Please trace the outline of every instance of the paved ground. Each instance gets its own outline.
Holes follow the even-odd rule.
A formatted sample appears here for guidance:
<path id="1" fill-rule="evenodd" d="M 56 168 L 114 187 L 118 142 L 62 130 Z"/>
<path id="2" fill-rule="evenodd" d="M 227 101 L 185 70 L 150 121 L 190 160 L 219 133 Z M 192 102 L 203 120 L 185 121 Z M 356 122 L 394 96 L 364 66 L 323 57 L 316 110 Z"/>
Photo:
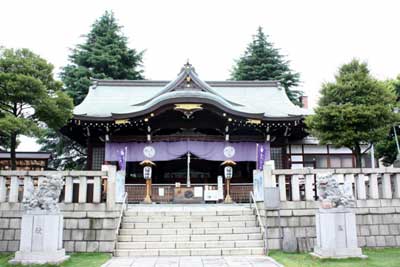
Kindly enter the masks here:
<path id="1" fill-rule="evenodd" d="M 278 267 L 282 266 L 270 258 L 265 256 L 183 256 L 179 257 L 114 257 L 101 266 L 104 267 L 187 267 L 229 267 L 234 266 L 247 267 Z"/>

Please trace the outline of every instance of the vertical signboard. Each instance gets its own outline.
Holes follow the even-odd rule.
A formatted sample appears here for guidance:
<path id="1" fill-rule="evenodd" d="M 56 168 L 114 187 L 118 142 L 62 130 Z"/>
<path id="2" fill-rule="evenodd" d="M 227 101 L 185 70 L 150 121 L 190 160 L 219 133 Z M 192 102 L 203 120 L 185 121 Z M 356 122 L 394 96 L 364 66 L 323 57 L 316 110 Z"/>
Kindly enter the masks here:
<path id="1" fill-rule="evenodd" d="M 126 165 L 127 147 L 123 148 L 125 149 L 121 149 L 119 158 L 118 163 L 118 170 L 116 173 L 116 202 L 119 203 L 123 202 L 123 200 L 125 193 L 125 185 L 126 169 Z"/>
<path id="2" fill-rule="evenodd" d="M 218 199 L 224 199 L 223 192 L 223 178 L 222 176 L 218 176 L 217 179 L 217 185 L 218 195 Z"/>
<path id="3" fill-rule="evenodd" d="M 255 200 L 256 201 L 263 201 L 264 199 L 264 186 L 263 171 L 257 170 L 253 170 L 253 192 Z"/>
<path id="4" fill-rule="evenodd" d="M 268 142 L 260 144 L 257 143 L 256 146 L 256 169 L 259 170 L 263 170 L 264 164 L 264 162 L 270 160 L 270 143 Z"/>

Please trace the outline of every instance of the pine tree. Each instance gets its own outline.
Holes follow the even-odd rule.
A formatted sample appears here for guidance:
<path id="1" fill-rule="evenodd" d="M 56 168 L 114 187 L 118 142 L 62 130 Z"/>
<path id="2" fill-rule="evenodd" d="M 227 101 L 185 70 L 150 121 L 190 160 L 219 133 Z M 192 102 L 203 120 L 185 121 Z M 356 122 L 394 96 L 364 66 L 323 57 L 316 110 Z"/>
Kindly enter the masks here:
<path id="1" fill-rule="evenodd" d="M 138 53 L 135 49 L 128 48 L 127 43 L 127 39 L 121 32 L 121 26 L 118 25 L 113 12 L 106 11 L 92 26 L 92 29 L 86 37 L 86 42 L 78 45 L 72 52 L 70 59 L 71 64 L 68 64 L 61 73 L 61 78 L 65 86 L 65 90 L 74 100 L 75 105 L 80 104 L 87 94 L 91 78 L 102 79 L 128 79 L 132 80 L 143 79 L 142 70 L 141 71 L 143 51 Z"/>
<path id="2" fill-rule="evenodd" d="M 278 80 L 284 88 L 290 100 L 297 105 L 301 105 L 299 98 L 302 94 L 302 92 L 298 90 L 292 90 L 291 88 L 299 85 L 299 73 L 294 72 L 290 69 L 288 61 L 279 53 L 279 49 L 274 48 L 273 44 L 269 42 L 261 27 L 259 27 L 257 33 L 253 38 L 252 42 L 248 46 L 244 54 L 236 63 L 231 74 L 231 78 L 235 80 Z"/>
<path id="3" fill-rule="evenodd" d="M 61 78 L 65 86 L 63 90 L 73 98 L 75 106 L 80 104 L 86 96 L 91 83 L 91 78 L 100 79 L 127 79 L 132 80 L 143 79 L 142 61 L 143 51 L 139 52 L 134 49 L 128 48 L 128 40 L 122 33 L 113 12 L 106 11 L 92 26 L 91 31 L 86 35 L 86 39 L 84 43 L 77 45 L 70 56 L 70 63 L 62 69 Z M 37 142 L 42 145 L 41 150 L 52 151 L 54 154 L 49 166 L 59 169 L 84 169 L 86 164 L 86 149 L 67 137 L 64 136 L 60 133 L 49 130 L 45 136 Z"/>

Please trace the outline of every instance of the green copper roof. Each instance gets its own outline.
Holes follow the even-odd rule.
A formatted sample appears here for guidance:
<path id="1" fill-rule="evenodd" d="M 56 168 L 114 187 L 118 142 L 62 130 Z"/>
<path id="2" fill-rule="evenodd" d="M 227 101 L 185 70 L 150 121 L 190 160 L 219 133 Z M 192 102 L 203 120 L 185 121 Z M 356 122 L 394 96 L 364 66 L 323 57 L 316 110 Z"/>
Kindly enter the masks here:
<path id="1" fill-rule="evenodd" d="M 186 64 L 182 69 L 177 78 L 171 82 L 165 81 L 132 81 L 110 80 L 95 80 L 93 85 L 84 101 L 74 109 L 74 117 L 80 119 L 100 119 L 109 120 L 139 116 L 146 114 L 166 104 L 187 102 L 196 103 L 205 103 L 214 105 L 229 113 L 263 119 L 285 119 L 300 118 L 310 114 L 310 111 L 294 105 L 288 98 L 284 89 L 280 87 L 278 82 L 274 81 L 216 81 L 206 82 L 201 80 L 191 65 Z"/>

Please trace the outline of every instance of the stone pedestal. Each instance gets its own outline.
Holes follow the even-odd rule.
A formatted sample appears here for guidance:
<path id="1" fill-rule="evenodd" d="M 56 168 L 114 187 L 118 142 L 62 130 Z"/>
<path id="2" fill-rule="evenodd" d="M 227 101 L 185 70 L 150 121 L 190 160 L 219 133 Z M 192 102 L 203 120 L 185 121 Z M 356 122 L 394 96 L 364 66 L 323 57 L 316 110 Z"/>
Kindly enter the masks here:
<path id="1" fill-rule="evenodd" d="M 316 213 L 316 231 L 317 239 L 313 255 L 322 258 L 334 258 L 367 257 L 362 254 L 361 248 L 358 247 L 355 214 L 350 208 L 331 208 L 329 209 L 319 209 Z"/>
<path id="2" fill-rule="evenodd" d="M 63 243 L 63 217 L 61 213 L 51 213 L 44 211 L 35 211 L 22 215 L 21 229 L 20 250 L 15 253 L 15 258 L 10 261 L 10 263 L 32 264 L 57 264 L 63 262 L 70 257 L 65 255 L 65 251 L 62 247 Z"/>
<path id="3" fill-rule="evenodd" d="M 125 183 L 126 171 L 124 170 L 122 171 L 117 171 L 116 174 L 115 184 L 116 188 L 116 195 L 115 199 L 116 203 L 123 203 L 125 194 Z"/>

